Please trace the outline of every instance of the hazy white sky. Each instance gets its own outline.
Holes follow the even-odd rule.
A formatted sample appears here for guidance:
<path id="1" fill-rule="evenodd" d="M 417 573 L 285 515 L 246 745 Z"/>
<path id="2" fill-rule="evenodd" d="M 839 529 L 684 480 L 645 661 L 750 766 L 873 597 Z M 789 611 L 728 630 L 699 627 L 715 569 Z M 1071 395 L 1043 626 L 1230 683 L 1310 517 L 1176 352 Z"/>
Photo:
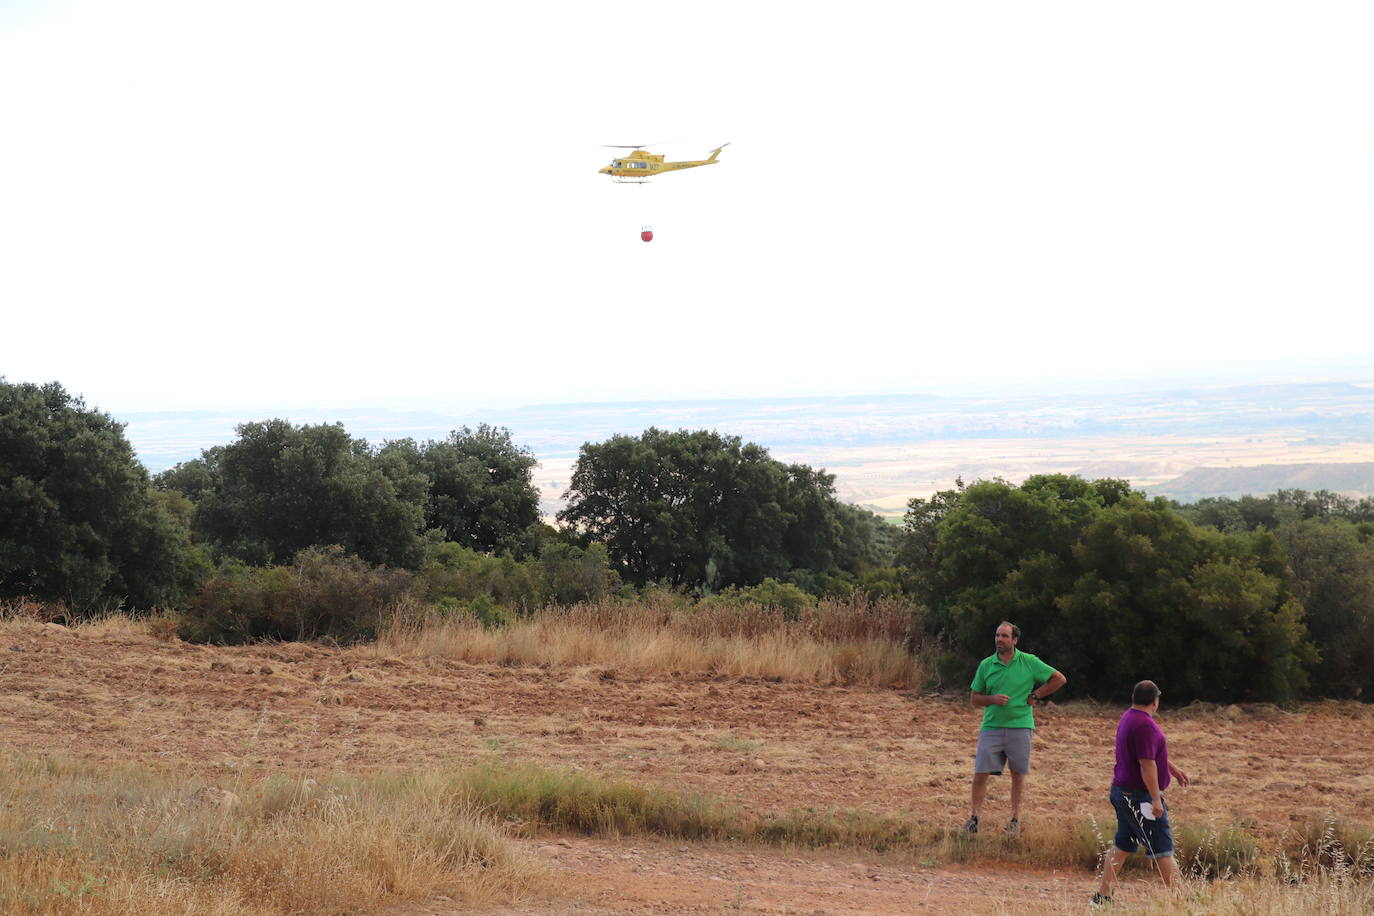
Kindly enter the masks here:
<path id="1" fill-rule="evenodd" d="M 591 399 L 913 391 L 971 381 L 1199 372 L 1247 361 L 1374 355 L 1374 123 L 1374 4 L 1261 2 L 687 3 L 258 1 L 0 2 L 0 372 L 13 381 L 58 380 L 104 410 L 250 406 L 450 407 Z M 599 144 L 664 141 L 669 158 L 698 158 L 728 140 L 719 165 L 622 187 L 597 174 L 613 153 Z"/>

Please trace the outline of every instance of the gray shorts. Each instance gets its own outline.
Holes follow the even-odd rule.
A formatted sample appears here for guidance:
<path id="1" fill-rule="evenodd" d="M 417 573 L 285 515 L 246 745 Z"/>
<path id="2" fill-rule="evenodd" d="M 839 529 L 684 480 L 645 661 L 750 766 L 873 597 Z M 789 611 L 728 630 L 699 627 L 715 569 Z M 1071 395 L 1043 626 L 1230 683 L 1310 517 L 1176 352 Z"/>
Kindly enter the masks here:
<path id="1" fill-rule="evenodd" d="M 1012 771 L 1021 774 L 1029 773 L 1033 728 L 988 728 L 980 730 L 974 765 L 974 773 L 1002 774 L 1005 763 L 1009 763 Z"/>

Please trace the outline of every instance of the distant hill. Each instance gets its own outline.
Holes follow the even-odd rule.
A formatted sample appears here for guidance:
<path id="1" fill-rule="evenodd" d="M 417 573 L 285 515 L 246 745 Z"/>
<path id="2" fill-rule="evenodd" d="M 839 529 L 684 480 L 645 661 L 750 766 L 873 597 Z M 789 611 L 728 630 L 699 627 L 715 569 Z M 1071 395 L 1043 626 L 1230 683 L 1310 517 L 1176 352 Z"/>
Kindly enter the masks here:
<path id="1" fill-rule="evenodd" d="M 1234 497 L 1269 494 L 1281 489 L 1326 490 L 1358 498 L 1374 495 L 1374 462 L 1331 464 L 1275 464 L 1227 468 L 1203 467 L 1190 470 L 1170 481 L 1148 488 L 1152 494 L 1166 496 L 1184 503 L 1208 497 Z"/>

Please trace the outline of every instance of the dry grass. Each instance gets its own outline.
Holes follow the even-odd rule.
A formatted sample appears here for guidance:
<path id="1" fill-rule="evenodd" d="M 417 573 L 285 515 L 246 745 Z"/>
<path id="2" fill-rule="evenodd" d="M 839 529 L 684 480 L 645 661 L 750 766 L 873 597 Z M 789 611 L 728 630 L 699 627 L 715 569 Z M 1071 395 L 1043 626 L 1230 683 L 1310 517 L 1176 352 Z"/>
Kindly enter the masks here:
<path id="1" fill-rule="evenodd" d="M 137 617 L 114 610 L 91 616 L 76 616 L 64 603 L 40 601 L 25 597 L 0 601 L 0 625 L 33 623 L 80 627 L 83 631 L 96 636 L 139 636 L 150 634 L 169 639 L 175 628 L 175 615 L 160 611 Z"/>
<path id="2" fill-rule="evenodd" d="M 445 780 L 433 775 L 385 775 L 362 780 L 337 779 L 324 782 L 273 778 L 225 791 L 184 777 L 133 767 L 111 767 L 52 759 L 0 757 L 0 911 L 9 914 L 195 914 L 336 913 L 443 895 L 472 902 L 515 895 L 539 881 L 539 871 L 525 862 L 502 831 Z"/>
<path id="3" fill-rule="evenodd" d="M 1176 833 L 1176 858 L 1183 879 L 1172 892 L 1156 881 L 1148 896 L 1143 900 L 1138 891 L 1129 901 L 1132 912 L 1167 914 L 1184 913 L 1246 914 L 1252 916 L 1289 916 L 1294 913 L 1318 913 L 1342 916 L 1374 912 L 1374 842 L 1369 829 L 1329 820 L 1312 822 L 1296 835 L 1283 837 L 1275 848 L 1264 850 L 1243 825 L 1184 827 Z M 1076 847 L 1095 861 L 1094 867 L 1098 872 L 1114 825 L 1093 823 L 1079 826 Z M 1128 872 L 1150 875 L 1152 868 L 1148 860 L 1133 856 L 1127 863 Z"/>
<path id="4" fill-rule="evenodd" d="M 1291 916 L 1296 913 L 1335 916 L 1362 916 L 1374 911 L 1374 887 L 1369 884 L 1354 884 L 1327 877 L 1319 877 L 1301 884 L 1289 885 L 1271 880 L 1250 880 L 1230 882 L 1215 882 L 1209 885 L 1192 884 L 1199 890 L 1184 893 L 1181 898 L 1163 903 L 1158 911 L 1219 914 L 1236 914 L 1240 916 Z"/>
<path id="5" fill-rule="evenodd" d="M 613 782 L 581 771 L 515 766 L 388 773 L 362 779 L 263 779 L 224 783 L 241 801 L 229 804 L 185 772 L 0 756 L 0 913 L 313 913 L 363 911 L 441 895 L 478 903 L 547 887 L 541 871 L 518 856 L 510 834 L 579 833 L 610 837 L 642 835 L 769 846 L 864 850 L 924 864 L 967 862 L 994 869 L 1010 861 L 1030 870 L 1068 869 L 1088 879 L 1113 828 L 1070 816 L 1033 821 L 1019 840 L 990 832 L 972 838 L 951 830 L 947 818 L 822 808 L 783 811 L 728 800 L 743 795 L 731 782 L 725 798 L 658 788 L 663 772 Z M 392 656 L 423 655 L 529 664 L 608 666 L 628 674 L 699 670 L 818 683 L 884 683 L 869 669 L 838 665 L 838 648 L 875 642 L 904 654 L 908 683 L 919 682 L 922 654 L 909 648 L 897 609 L 828 604 L 793 621 L 762 608 L 627 607 L 607 604 L 545 613 L 502 630 L 485 631 L 463 620 L 400 620 L 382 647 L 347 650 Z M 1132 912 L 1359 913 L 1374 911 L 1374 832 L 1366 825 L 1317 820 L 1283 837 L 1251 834 L 1254 824 L 1178 831 L 1179 863 L 1191 876 L 1177 897 L 1137 880 L 1128 895 Z M 6 656 L 12 664 L 61 658 L 51 647 L 80 645 L 41 623 L 61 618 L 60 609 L 11 605 L 0 608 L 0 629 L 43 654 Z M 77 625 L 78 633 L 112 637 L 157 633 L 156 623 L 114 616 Z M 724 669 L 709 647 L 733 642 L 750 649 L 755 667 Z M 1369 709 L 1359 704 L 1314 704 L 1322 717 L 1363 718 Z M 809 647 L 822 661 L 806 665 L 769 663 L 767 656 L 794 650 L 797 658 L 813 658 L 795 647 Z M 770 749 L 781 737 L 744 718 L 734 722 L 738 734 L 765 735 Z M 1197 705 L 1179 716 L 1210 722 L 1225 711 Z M 1148 874 L 1139 860 L 1131 868 L 1137 879 Z M 1297 714 L 1275 710 L 1276 722 Z"/>
<path id="6" fill-rule="evenodd" d="M 66 607 L 59 603 L 38 601 L 33 599 L 21 597 L 0 601 L 0 622 L 13 621 L 26 621 L 44 623 L 67 619 L 71 615 Z"/>
<path id="7" fill-rule="evenodd" d="M 1326 872 L 1312 875 L 1301 881 L 1289 882 L 1276 875 L 1268 874 L 1230 880 L 1208 880 L 1197 875 L 1185 874 L 1177 889 L 1169 892 L 1158 882 L 1143 893 L 1136 891 L 1129 900 L 1129 912 L 1152 914 L 1220 914 L 1239 916 L 1292 916 L 1296 914 L 1324 914 L 1328 916 L 1363 916 L 1374 911 L 1374 884 L 1350 880 L 1349 876 Z"/>
<path id="8" fill-rule="evenodd" d="M 668 604 L 625 605 L 606 603 L 549 609 L 504 627 L 485 629 L 472 616 L 443 616 L 410 608 L 397 613 L 374 647 L 377 654 L 441 657 L 468 662 L 546 666 L 606 665 L 630 674 L 704 673 L 820 684 L 907 687 L 923 683 L 930 666 L 918 640 L 920 622 L 900 603 L 857 600 L 824 602 L 789 620 L 780 609 L 751 605 L 686 607 Z"/>
<path id="9" fill-rule="evenodd" d="M 1017 863 L 1034 868 L 1075 868 L 1087 875 L 1105 846 L 1100 824 L 1039 825 L 1017 838 L 982 836 L 869 812 L 800 810 L 760 816 L 722 799 L 561 770 L 524 766 L 486 766 L 325 780 L 269 778 L 227 792 L 190 779 L 133 767 L 111 768 L 57 759 L 0 757 L 0 912 L 19 914 L 211 914 L 356 912 L 444 895 L 472 905 L 549 888 L 543 872 L 514 852 L 508 833 L 570 832 L 609 837 L 661 836 L 683 841 L 728 841 L 787 848 L 840 848 L 885 853 L 929 865 L 944 862 Z M 1238 827 L 1215 831 L 1179 849 L 1187 880 L 1176 895 L 1136 883 L 1132 906 L 1141 912 L 1364 913 L 1374 904 L 1374 887 L 1362 866 L 1369 849 L 1343 847 L 1366 833 L 1328 823 L 1295 860 L 1282 850 L 1244 860 L 1246 867 L 1227 871 L 1207 865 L 1250 849 Z M 1137 875 L 1149 864 L 1133 860 Z"/>

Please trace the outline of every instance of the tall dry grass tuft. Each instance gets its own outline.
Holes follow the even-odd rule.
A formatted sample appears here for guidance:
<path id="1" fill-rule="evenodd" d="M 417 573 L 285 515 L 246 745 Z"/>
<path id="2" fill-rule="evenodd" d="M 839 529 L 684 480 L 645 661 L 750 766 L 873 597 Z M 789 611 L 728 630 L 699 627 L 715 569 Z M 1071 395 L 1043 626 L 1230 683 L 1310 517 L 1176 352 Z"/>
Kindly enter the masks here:
<path id="1" fill-rule="evenodd" d="M 71 618 L 71 612 L 63 603 L 40 601 L 30 598 L 20 597 L 0 601 L 0 622 L 24 621 L 42 623 L 67 620 Z"/>
<path id="2" fill-rule="evenodd" d="M 74 619 L 64 604 L 39 602 L 26 599 L 15 599 L 0 603 L 0 628 L 30 634 L 52 625 L 100 638 L 134 638 L 150 635 L 169 640 L 174 638 L 179 619 L 175 613 L 157 610 L 142 616 L 133 616 L 116 611 L 100 613 Z"/>
<path id="3" fill-rule="evenodd" d="M 1296 831 L 1286 834 L 1275 859 L 1281 873 L 1303 878 L 1318 875 L 1358 878 L 1374 876 L 1374 827 L 1355 824 L 1335 818 L 1311 818 Z"/>
<path id="4" fill-rule="evenodd" d="M 1147 901 L 1147 907 L 1132 907 L 1132 912 L 1161 913 L 1202 913 L 1229 916 L 1292 916 L 1296 914 L 1324 914 L 1328 916 L 1365 916 L 1374 911 L 1374 884 L 1341 880 L 1331 875 L 1314 875 L 1310 879 L 1291 883 L 1279 877 L 1267 875 L 1227 881 L 1209 881 L 1191 876 L 1178 896 L 1171 897 L 1160 892 L 1159 899 Z"/>
<path id="5" fill-rule="evenodd" d="M 604 602 L 550 608 L 502 627 L 487 628 L 470 615 L 448 615 L 413 603 L 399 607 L 384 628 L 373 651 L 386 655 L 405 654 L 443 657 L 481 663 L 567 666 L 599 664 L 636 674 L 703 673 L 825 684 L 901 687 L 922 684 L 929 669 L 920 620 L 910 607 L 895 601 L 855 598 L 845 601 L 828 600 L 794 614 L 756 604 L 683 606 L 679 603 L 651 601 L 634 605 Z"/>
<path id="6" fill-rule="evenodd" d="M 385 776 L 361 780 L 265 780 L 227 792 L 188 778 L 144 769 L 31 758 L 0 757 L 0 786 L 4 786 L 0 818 L 0 912 L 11 914 L 237 914 L 349 912 L 441 894 L 476 902 L 515 894 L 538 881 L 538 870 L 524 861 L 498 827 L 439 775 Z"/>

